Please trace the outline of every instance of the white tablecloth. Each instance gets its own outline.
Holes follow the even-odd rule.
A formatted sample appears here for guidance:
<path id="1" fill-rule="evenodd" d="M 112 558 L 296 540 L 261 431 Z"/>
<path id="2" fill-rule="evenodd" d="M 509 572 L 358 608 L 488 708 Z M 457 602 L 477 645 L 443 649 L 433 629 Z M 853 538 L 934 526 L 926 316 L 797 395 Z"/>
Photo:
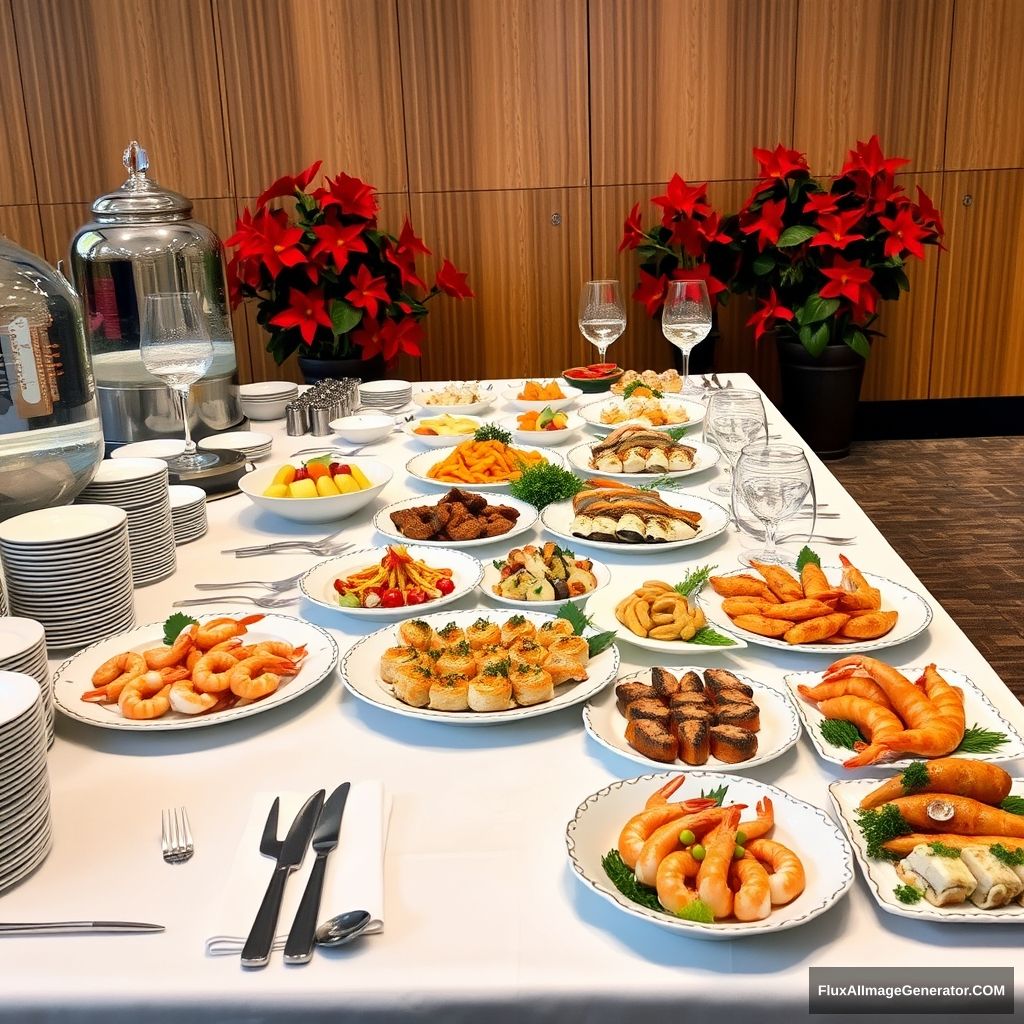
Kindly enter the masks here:
<path id="1" fill-rule="evenodd" d="M 468 729 L 412 720 L 368 706 L 346 692 L 335 675 L 309 694 L 281 708 L 242 721 L 188 732 L 137 735 L 90 728 L 59 717 L 51 761 L 54 849 L 39 872 L 0 898 L 2 920 L 129 919 L 163 922 L 167 931 L 159 935 L 0 939 L 0 1016 L 10 1020 L 183 1021 L 185 1012 L 208 1021 L 387 1019 L 612 1021 L 656 1009 L 707 1020 L 780 1020 L 806 1014 L 808 967 L 867 965 L 1010 965 L 1020 962 L 1020 928 L 922 924 L 886 914 L 877 907 L 859 875 L 849 895 L 820 918 L 791 931 L 732 942 L 700 942 L 626 916 L 578 883 L 568 865 L 563 832 L 579 801 L 612 780 L 642 774 L 641 767 L 602 749 L 584 733 L 580 706 L 504 727 Z M 382 779 L 394 799 L 385 873 L 386 932 L 289 969 L 276 957 L 263 972 L 244 972 L 234 958 L 205 959 L 202 945 L 256 791 L 329 789 L 344 779 Z M 209 504 L 210 534 L 178 549 L 179 569 L 172 579 L 136 592 L 138 622 L 161 620 L 195 582 L 284 577 L 317 560 L 302 553 L 236 560 L 219 549 L 288 535 L 319 536 L 338 527 L 305 527 L 264 514 L 240 495 Z M 897 664 L 935 662 L 960 668 L 977 682 L 1018 729 L 1024 730 L 1023 709 L 943 609 L 933 602 L 936 617 L 927 633 L 891 653 Z M 820 532 L 858 536 L 849 549 L 860 566 L 923 590 L 921 584 L 824 466 L 812 458 L 819 498 L 842 518 L 821 523 Z M 828 809 L 827 783 L 842 769 L 820 761 L 805 737 L 789 753 L 748 774 Z M 676 554 L 635 558 L 602 554 L 623 591 L 668 564 L 713 562 L 723 569 L 735 566 L 739 537 L 732 532 Z M 397 474 L 377 503 L 349 523 L 354 542 L 381 543 L 368 522 L 375 507 L 419 492 L 401 468 L 419 446 L 400 435 L 365 451 L 392 459 Z M 165 866 L 159 855 L 160 809 L 184 803 L 189 810 L 198 852 L 185 866 Z M 754 677 L 780 679 L 783 670 L 822 667 L 824 658 L 750 646 L 735 662 Z M 344 648 L 373 626 L 343 628 L 315 607 L 295 604 L 294 612 L 331 628 Z M 272 425 L 275 464 L 314 440 L 286 437 L 283 420 Z M 624 668 L 655 664 L 656 658 L 622 644 Z M 775 408 L 769 406 L 770 429 L 798 440 Z M 906 487 L 891 500 L 914 503 L 913 467 L 908 465 Z M 343 906 L 323 907 L 324 916 L 361 906 L 354 891 Z M 716 471 L 692 479 L 698 495 L 720 476 Z M 494 558 L 509 547 L 499 539 L 479 555 Z M 1017 977 L 1017 1006 L 1022 1005 L 1024 970 Z M 252 892 L 253 914 L 263 893 Z"/>

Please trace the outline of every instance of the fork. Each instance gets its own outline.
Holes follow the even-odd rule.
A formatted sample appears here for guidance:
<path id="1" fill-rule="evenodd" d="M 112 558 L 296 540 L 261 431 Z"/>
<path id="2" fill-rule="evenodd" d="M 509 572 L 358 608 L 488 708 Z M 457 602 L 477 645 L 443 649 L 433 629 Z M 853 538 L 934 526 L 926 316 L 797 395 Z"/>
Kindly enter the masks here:
<path id="1" fill-rule="evenodd" d="M 300 595 L 296 594 L 292 596 L 280 597 L 255 597 L 251 595 L 226 595 L 218 594 L 214 600 L 219 601 L 245 602 L 254 604 L 258 607 L 272 609 L 286 606 L 298 601 Z M 200 598 L 181 600 L 173 602 L 172 607 L 185 607 L 209 604 L 214 598 L 205 597 Z"/>
<path id="2" fill-rule="evenodd" d="M 282 580 L 274 581 L 237 581 L 221 583 L 200 583 L 194 585 L 196 590 L 215 590 L 237 586 L 260 586 L 278 592 L 288 591 L 305 575 L 304 571 Z"/>
<path id="3" fill-rule="evenodd" d="M 342 543 L 341 538 L 347 532 L 344 528 L 329 535 L 315 539 L 301 539 L 277 541 L 261 545 L 248 545 L 233 549 L 222 549 L 221 554 L 234 553 L 243 553 L 266 552 L 296 548 L 310 548 L 333 545 Z"/>
<path id="4" fill-rule="evenodd" d="M 320 543 L 299 547 L 263 549 L 244 549 L 236 552 L 236 558 L 257 557 L 262 555 L 295 551 L 322 557 L 330 557 L 344 552 L 353 546 L 349 542 L 328 544 Z"/>
<path id="5" fill-rule="evenodd" d="M 163 860 L 170 864 L 184 863 L 194 855 L 194 843 L 186 810 L 184 807 L 162 810 L 161 825 L 161 843 Z"/>

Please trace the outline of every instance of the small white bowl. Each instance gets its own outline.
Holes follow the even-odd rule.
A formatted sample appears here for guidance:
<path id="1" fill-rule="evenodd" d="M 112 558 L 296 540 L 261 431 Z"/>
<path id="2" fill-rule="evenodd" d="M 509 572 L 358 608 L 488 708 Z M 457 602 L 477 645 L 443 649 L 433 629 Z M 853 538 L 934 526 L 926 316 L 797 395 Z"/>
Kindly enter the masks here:
<path id="1" fill-rule="evenodd" d="M 436 448 L 453 447 L 472 438 L 474 433 L 446 435 L 417 434 L 415 431 L 423 419 L 434 419 L 439 413 L 408 422 L 405 426 L 405 433 L 412 439 L 428 448 Z M 472 420 L 476 426 L 474 430 L 487 421 L 482 418 L 478 417 L 466 417 Z"/>
<path id="2" fill-rule="evenodd" d="M 281 419 L 286 416 L 287 407 L 294 398 L 288 398 L 276 400 L 250 401 L 243 397 L 240 400 L 240 407 L 243 414 L 251 421 L 267 421 Z"/>
<path id="3" fill-rule="evenodd" d="M 330 421 L 329 427 L 344 440 L 356 444 L 367 444 L 384 438 L 395 429 L 395 420 L 393 416 L 374 413 L 363 413 L 344 417 Z"/>
<path id="4" fill-rule="evenodd" d="M 567 408 L 575 402 L 583 393 L 580 389 L 570 386 L 563 381 L 555 379 L 565 397 L 561 399 L 552 399 L 535 401 L 520 399 L 516 396 L 522 391 L 525 381 L 510 386 L 502 393 L 502 397 L 511 405 L 519 411 L 543 411 L 546 407 L 556 411 Z M 547 383 L 548 381 L 542 378 L 537 378 L 538 383 Z"/>
<path id="5" fill-rule="evenodd" d="M 563 600 L 547 601 L 527 601 L 509 598 L 495 594 L 492 588 L 500 583 L 501 573 L 492 560 L 484 562 L 483 577 L 478 588 L 492 601 L 512 607 L 554 613 L 563 605 L 569 601 L 581 607 L 585 605 L 590 597 L 602 590 L 611 582 L 611 573 L 607 565 L 594 559 L 589 559 L 592 564 L 592 571 L 597 580 L 597 585 L 594 590 L 580 596 Z"/>
<path id="6" fill-rule="evenodd" d="M 476 388 L 482 400 L 476 403 L 454 404 L 427 404 L 425 400 L 427 396 L 438 393 L 439 388 L 421 388 L 413 393 L 413 402 L 422 411 L 424 416 L 431 416 L 449 413 L 456 415 L 479 415 L 492 406 L 496 397 L 495 388 L 491 385 L 480 385 Z"/>
<path id="7" fill-rule="evenodd" d="M 239 394 L 241 398 L 246 399 L 264 400 L 273 399 L 291 399 L 297 397 L 298 391 L 298 385 L 293 382 L 283 381 L 266 381 L 240 385 Z"/>
<path id="8" fill-rule="evenodd" d="M 359 492 L 326 497 L 308 498 L 276 498 L 264 496 L 263 492 L 272 482 L 279 466 L 268 466 L 242 476 L 238 483 L 239 489 L 258 507 L 293 521 L 311 523 L 329 523 L 347 518 L 367 505 L 381 492 L 393 476 L 393 469 L 381 459 L 347 457 L 345 461 L 359 466 L 371 482 L 372 486 Z"/>
<path id="9" fill-rule="evenodd" d="M 560 430 L 543 430 L 533 431 L 523 430 L 518 427 L 517 417 L 513 417 L 500 421 L 500 426 L 512 433 L 515 441 L 532 446 L 544 447 L 561 444 L 573 438 L 584 425 L 583 419 L 574 411 L 567 414 L 568 426 Z"/>
<path id="10" fill-rule="evenodd" d="M 272 444 L 273 439 L 271 435 L 260 432 L 244 431 L 233 431 L 224 433 L 212 435 L 198 442 L 197 447 L 202 450 L 211 451 L 219 451 L 223 450 L 238 451 L 248 456 L 254 452 L 258 454 L 264 449 L 268 449 Z"/>

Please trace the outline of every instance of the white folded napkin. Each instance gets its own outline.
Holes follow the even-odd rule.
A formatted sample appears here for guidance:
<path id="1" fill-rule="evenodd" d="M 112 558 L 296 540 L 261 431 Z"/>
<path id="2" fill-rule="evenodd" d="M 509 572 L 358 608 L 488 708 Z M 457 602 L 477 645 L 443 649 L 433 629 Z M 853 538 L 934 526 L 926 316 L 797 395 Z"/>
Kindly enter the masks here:
<path id="1" fill-rule="evenodd" d="M 328 856 L 318 921 L 352 910 L 366 910 L 373 919 L 364 935 L 382 931 L 384 915 L 383 870 L 391 801 L 379 781 L 353 782 L 343 817 L 338 847 Z M 275 795 L 280 797 L 279 835 L 282 839 L 309 793 L 258 793 L 252 800 L 250 814 L 214 920 L 230 929 L 231 933 L 211 935 L 204 944 L 207 956 L 239 955 L 273 872 L 274 860 L 259 853 L 259 842 Z M 309 848 L 301 868 L 290 875 L 286 885 L 273 950 L 283 949 L 316 855 Z"/>

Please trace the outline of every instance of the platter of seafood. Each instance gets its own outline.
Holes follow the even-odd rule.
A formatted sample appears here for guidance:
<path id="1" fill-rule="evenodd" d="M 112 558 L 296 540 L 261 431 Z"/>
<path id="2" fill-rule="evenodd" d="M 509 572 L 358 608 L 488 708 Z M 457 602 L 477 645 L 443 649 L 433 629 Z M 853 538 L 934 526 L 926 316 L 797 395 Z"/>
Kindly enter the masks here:
<path id="1" fill-rule="evenodd" d="M 501 724 L 545 714 L 585 701 L 614 678 L 620 665 L 618 651 L 608 638 L 591 646 L 595 632 L 588 629 L 580 636 L 566 619 L 538 612 L 484 615 L 477 610 L 428 615 L 384 628 L 358 641 L 342 659 L 340 674 L 347 689 L 361 700 L 397 714 L 454 725 L 469 726 Z"/>
<path id="2" fill-rule="evenodd" d="M 615 430 L 602 440 L 592 444 L 581 444 L 570 449 L 566 456 L 571 467 L 586 476 L 596 473 L 616 479 L 641 482 L 648 481 L 653 477 L 682 478 L 714 467 L 719 461 L 720 453 L 710 445 L 695 440 L 673 441 L 666 433 L 630 424 Z"/>
<path id="3" fill-rule="evenodd" d="M 543 509 L 540 521 L 550 533 L 573 544 L 583 544 L 603 550 L 620 551 L 626 549 L 639 554 L 664 552 L 712 539 L 727 530 L 730 519 L 729 512 L 715 501 L 695 495 L 641 489 L 614 481 L 592 481 L 595 485 L 584 488 L 570 500 L 551 504 Z"/>
<path id="4" fill-rule="evenodd" d="M 915 758 L 937 758 L 959 753 L 985 761 L 1008 761 L 1024 756 L 1024 740 L 971 679 L 958 670 L 932 664 L 898 669 L 869 656 L 851 655 L 840 659 L 823 672 L 789 672 L 785 677 L 809 737 L 822 759 L 852 769 L 882 763 L 903 767 Z"/>
<path id="5" fill-rule="evenodd" d="M 700 402 L 683 399 L 677 396 L 634 394 L 628 396 L 609 398 L 587 404 L 579 410 L 581 417 L 595 432 L 606 433 L 625 425 L 637 425 L 648 429 L 665 430 L 677 427 L 693 427 L 703 420 L 705 408 Z"/>
<path id="6" fill-rule="evenodd" d="M 777 757 L 798 742 L 801 723 L 787 693 L 745 675 L 718 668 L 700 669 L 691 665 L 644 669 L 619 677 L 614 685 L 593 696 L 582 712 L 587 732 L 599 743 L 618 754 L 653 769 L 669 765 L 684 771 L 691 767 L 725 771 L 757 767 Z"/>
<path id="7" fill-rule="evenodd" d="M 853 882 L 853 857 L 848 841 L 827 813 L 771 785 L 730 774 L 697 771 L 650 774 L 612 783 L 582 801 L 566 828 L 566 844 L 573 871 L 582 884 L 626 913 L 693 938 L 725 940 L 794 928 L 828 911 L 846 894 Z"/>
<path id="8" fill-rule="evenodd" d="M 820 567 L 808 561 L 798 578 L 782 566 L 755 563 L 755 573 L 742 569 L 710 577 L 709 586 L 721 600 L 704 591 L 698 599 L 710 623 L 736 633 L 752 643 L 778 649 L 827 654 L 872 652 L 895 646 L 916 637 L 930 625 L 933 612 L 925 599 L 909 588 L 886 578 L 861 572 L 841 555 L 842 565 Z"/>
<path id="9" fill-rule="evenodd" d="M 436 501 L 420 496 L 396 502 L 381 509 L 374 515 L 373 526 L 382 536 L 399 541 L 411 541 L 419 545 L 462 548 L 484 545 L 511 538 L 528 530 L 538 521 L 538 511 L 528 503 L 504 496 L 492 503 L 482 494 L 453 487 Z"/>
<path id="10" fill-rule="evenodd" d="M 57 709 L 72 719 L 101 728 L 140 731 L 168 731 L 209 726 L 257 714 L 291 701 L 328 678 L 337 663 L 340 649 L 327 631 L 297 618 L 273 613 L 247 615 L 216 610 L 191 617 L 177 615 L 109 637 L 79 652 L 61 665 L 54 676 L 54 699 Z M 182 627 L 171 640 L 176 625 Z"/>
<path id="11" fill-rule="evenodd" d="M 829 785 L 830 798 L 843 828 L 852 843 L 857 862 L 878 905 L 889 914 L 943 923 L 1024 924 L 1024 779 L 1013 778 L 998 765 L 965 758 L 951 757 L 927 762 L 915 762 L 886 778 L 839 780 Z"/>

